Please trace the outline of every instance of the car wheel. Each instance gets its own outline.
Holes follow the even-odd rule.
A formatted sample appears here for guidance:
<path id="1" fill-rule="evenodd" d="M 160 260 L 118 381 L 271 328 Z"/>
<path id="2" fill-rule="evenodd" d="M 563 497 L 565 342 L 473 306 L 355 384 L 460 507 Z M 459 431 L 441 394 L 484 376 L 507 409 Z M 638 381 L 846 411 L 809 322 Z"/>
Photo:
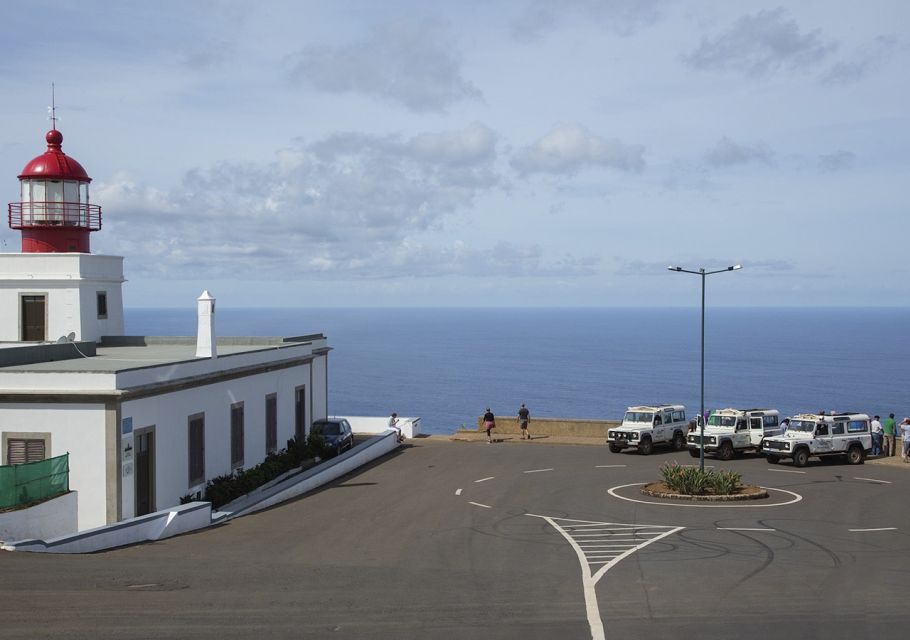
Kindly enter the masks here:
<path id="1" fill-rule="evenodd" d="M 650 437 L 644 437 L 640 442 L 638 446 L 638 450 L 641 455 L 650 455 L 653 450 L 653 445 L 652 441 Z"/>
<path id="2" fill-rule="evenodd" d="M 690 456 L 694 458 L 699 458 L 700 456 L 700 450 L 698 449 L 694 449 L 690 448 L 689 451 Z"/>
<path id="3" fill-rule="evenodd" d="M 676 451 L 680 451 L 686 448 L 687 445 L 685 437 L 681 432 L 675 432 L 672 443 L 673 449 Z"/>
<path id="4" fill-rule="evenodd" d="M 793 462 L 794 466 L 799 467 L 803 467 L 807 465 L 808 459 L 808 452 L 805 448 L 801 448 L 794 452 L 793 457 Z"/>
<path id="5" fill-rule="evenodd" d="M 609 450 L 613 453 L 618 453 L 622 451 L 622 447 L 614 443 L 609 443 Z"/>
<path id="6" fill-rule="evenodd" d="M 780 457 L 777 455 L 771 454 L 767 454 L 766 458 L 769 464 L 778 464 L 780 461 Z"/>
<path id="7" fill-rule="evenodd" d="M 864 453 L 863 449 L 859 446 L 853 444 L 848 451 L 847 456 L 847 462 L 852 465 L 856 465 L 864 463 Z"/>
<path id="8" fill-rule="evenodd" d="M 728 441 L 724 441 L 721 445 L 717 452 L 717 458 L 721 460 L 726 461 L 731 460 L 734 456 L 734 450 L 732 444 Z"/>

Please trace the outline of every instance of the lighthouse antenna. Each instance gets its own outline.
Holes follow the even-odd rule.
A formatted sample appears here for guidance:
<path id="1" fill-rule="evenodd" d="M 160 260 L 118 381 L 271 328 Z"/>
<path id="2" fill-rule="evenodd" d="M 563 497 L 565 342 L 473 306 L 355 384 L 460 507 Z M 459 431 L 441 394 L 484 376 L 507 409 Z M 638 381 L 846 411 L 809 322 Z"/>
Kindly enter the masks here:
<path id="1" fill-rule="evenodd" d="M 55 96 L 55 86 L 52 81 L 52 105 L 48 107 L 49 118 L 52 122 L 52 129 L 56 131 L 56 123 L 58 119 L 56 115 Z"/>

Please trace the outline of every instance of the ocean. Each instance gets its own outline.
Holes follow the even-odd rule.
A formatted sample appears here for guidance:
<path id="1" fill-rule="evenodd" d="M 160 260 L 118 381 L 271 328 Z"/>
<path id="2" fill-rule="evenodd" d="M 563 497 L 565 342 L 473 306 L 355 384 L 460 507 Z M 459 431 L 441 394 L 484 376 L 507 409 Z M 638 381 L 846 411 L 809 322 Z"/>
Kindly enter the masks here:
<path id="1" fill-rule="evenodd" d="M 235 309 L 219 307 L 215 330 L 220 335 L 288 336 L 324 332 L 333 350 L 329 356 L 329 410 L 332 415 L 384 415 L 420 416 L 423 432 L 447 435 L 462 426 L 472 427 L 488 405 L 498 415 L 515 415 L 522 401 L 536 417 L 620 419 L 629 404 L 682 403 L 693 416 L 700 404 L 700 309 L 435 309 L 423 308 L 357 309 Z M 707 310 L 705 337 L 705 408 L 739 407 L 777 408 L 785 415 L 822 410 L 855 411 L 884 416 L 893 411 L 899 420 L 910 414 L 910 309 L 780 308 L 732 309 L 722 308 Z M 125 309 L 127 335 L 195 335 L 195 309 Z"/>

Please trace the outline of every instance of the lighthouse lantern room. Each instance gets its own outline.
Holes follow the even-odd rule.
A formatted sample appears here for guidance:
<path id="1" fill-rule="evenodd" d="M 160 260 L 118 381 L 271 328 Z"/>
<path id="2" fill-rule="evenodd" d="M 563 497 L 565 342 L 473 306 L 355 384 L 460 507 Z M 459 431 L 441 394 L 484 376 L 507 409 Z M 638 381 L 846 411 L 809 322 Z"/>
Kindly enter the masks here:
<path id="1" fill-rule="evenodd" d="M 9 203 L 9 227 L 21 231 L 22 251 L 26 253 L 90 252 L 90 233 L 101 228 L 101 207 L 89 203 L 89 186 L 91 179 L 81 165 L 62 151 L 63 136 L 58 130 L 53 129 L 46 134 L 47 150 L 30 161 L 19 176 L 21 197 L 20 203 Z"/>
<path id="2" fill-rule="evenodd" d="M 46 133 L 47 150 L 26 164 L 20 175 L 20 201 L 9 204 L 9 227 L 21 232 L 21 253 L 0 253 L 0 342 L 34 342 L 53 341 L 62 337 L 80 340 L 96 340 L 105 335 L 123 335 L 122 288 L 123 276 L 122 257 L 90 254 L 90 233 L 101 229 L 101 206 L 90 203 L 89 190 L 91 179 L 80 163 L 62 151 L 63 134 L 54 127 Z"/>

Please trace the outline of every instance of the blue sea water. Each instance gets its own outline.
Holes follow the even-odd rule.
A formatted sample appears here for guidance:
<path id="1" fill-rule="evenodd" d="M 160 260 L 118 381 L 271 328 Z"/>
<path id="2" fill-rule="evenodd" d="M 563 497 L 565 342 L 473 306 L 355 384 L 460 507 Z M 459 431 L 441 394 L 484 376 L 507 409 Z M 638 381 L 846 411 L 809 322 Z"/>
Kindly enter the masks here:
<path id="1" fill-rule="evenodd" d="M 700 309 L 234 309 L 219 307 L 216 328 L 219 335 L 268 335 L 287 336 L 323 332 L 334 349 L 329 356 L 330 414 L 420 416 L 425 433 L 451 433 L 461 425 L 472 426 L 488 405 L 496 414 L 513 415 L 524 401 L 534 416 L 619 419 L 628 405 L 660 402 L 685 404 L 692 415 L 698 411 L 700 394 Z M 708 309 L 705 334 L 705 407 L 772 407 L 787 415 L 821 409 L 910 416 L 910 309 L 766 308 L 758 309 Z M 142 335 L 194 335 L 196 327 L 195 309 L 136 309 L 126 309 L 126 333 Z"/>

